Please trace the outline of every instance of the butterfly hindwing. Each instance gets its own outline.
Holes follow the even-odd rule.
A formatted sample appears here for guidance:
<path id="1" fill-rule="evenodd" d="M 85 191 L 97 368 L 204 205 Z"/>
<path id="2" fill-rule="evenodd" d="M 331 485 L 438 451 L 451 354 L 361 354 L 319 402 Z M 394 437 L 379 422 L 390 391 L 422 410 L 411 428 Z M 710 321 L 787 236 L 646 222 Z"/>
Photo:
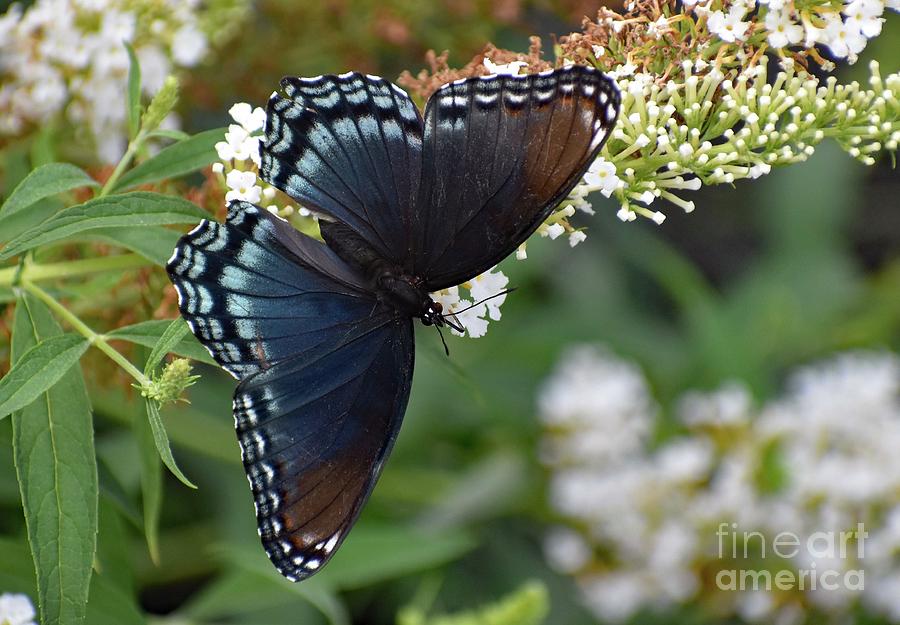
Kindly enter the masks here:
<path id="1" fill-rule="evenodd" d="M 299 580 L 313 574 L 327 562 L 344 539 L 373 488 L 398 433 L 409 395 L 413 366 L 413 337 L 411 319 L 389 319 L 382 316 L 361 321 L 350 335 L 335 338 L 333 347 L 306 358 L 286 361 L 245 379 L 237 388 L 234 399 L 235 420 L 244 464 L 251 484 L 263 546 L 276 568 L 289 579 Z"/>
<path id="2" fill-rule="evenodd" d="M 415 252 L 409 262 L 413 274 L 423 277 L 430 292 L 464 282 L 498 263 L 526 239 L 573 188 L 598 153 L 615 122 L 619 107 L 619 94 L 612 81 L 597 70 L 582 66 L 571 67 L 524 76 L 499 75 L 461 80 L 442 86 L 428 101 L 425 116 L 422 180 L 412 238 Z"/>
<path id="3" fill-rule="evenodd" d="M 344 222 L 366 240 L 383 258 L 399 262 L 406 256 L 408 231 L 406 224 L 416 201 L 421 167 L 422 125 L 420 113 L 405 92 L 381 78 L 354 73 L 338 76 L 331 75 L 312 78 L 284 78 L 281 93 L 274 93 L 268 104 L 266 134 L 261 149 L 263 179 L 282 190 L 308 208 Z"/>

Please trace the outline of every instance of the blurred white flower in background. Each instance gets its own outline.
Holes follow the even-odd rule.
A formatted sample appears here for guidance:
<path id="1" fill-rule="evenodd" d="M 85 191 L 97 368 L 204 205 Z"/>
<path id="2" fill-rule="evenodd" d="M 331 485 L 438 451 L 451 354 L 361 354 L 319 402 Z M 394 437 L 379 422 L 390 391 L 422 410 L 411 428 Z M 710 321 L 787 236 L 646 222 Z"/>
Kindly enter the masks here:
<path id="1" fill-rule="evenodd" d="M 0 625 L 37 625 L 36 620 L 36 612 L 30 598 L 24 594 L 2 593 L 0 596 Z"/>
<path id="2" fill-rule="evenodd" d="M 824 614 L 850 617 L 858 604 L 891 622 L 900 622 L 900 432 L 900 356 L 884 353 L 847 353 L 794 374 L 781 397 L 757 409 L 747 389 L 733 382 L 712 393 L 687 392 L 678 403 L 677 416 L 682 433 L 654 445 L 651 437 L 658 412 L 642 373 L 634 366 L 599 348 L 579 347 L 568 351 L 538 396 L 538 412 L 546 430 L 539 455 L 550 472 L 549 502 L 565 523 L 550 530 L 544 543 L 549 563 L 562 572 L 576 575 L 588 606 L 600 618 L 617 623 L 629 619 L 641 609 L 665 608 L 677 604 L 699 604 L 749 621 L 795 623 Z M 725 535 L 757 532 L 770 544 L 781 531 L 799 536 L 801 548 L 783 560 L 753 552 L 742 568 L 833 571 L 840 575 L 864 569 L 864 586 L 758 592 L 723 589 L 712 582 L 720 571 L 735 568 L 730 538 L 723 545 L 717 535 L 725 523 Z M 854 537 L 845 555 L 816 553 L 808 541 L 819 532 L 849 532 L 864 523 L 863 549 Z"/>
<path id="3" fill-rule="evenodd" d="M 181 68 L 193 67 L 202 61 L 210 46 L 210 37 L 225 34 L 219 24 L 224 14 L 235 18 L 245 0 L 215 0 L 202 4 L 195 0 L 38 0 L 25 9 L 14 3 L 0 19 L 0 135 L 13 136 L 46 123 L 62 113 L 77 128 L 83 128 L 102 162 L 116 162 L 125 150 L 127 138 L 125 105 L 129 59 L 124 43 L 132 44 L 142 69 L 142 92 L 150 96 L 158 90 L 166 76 Z"/>

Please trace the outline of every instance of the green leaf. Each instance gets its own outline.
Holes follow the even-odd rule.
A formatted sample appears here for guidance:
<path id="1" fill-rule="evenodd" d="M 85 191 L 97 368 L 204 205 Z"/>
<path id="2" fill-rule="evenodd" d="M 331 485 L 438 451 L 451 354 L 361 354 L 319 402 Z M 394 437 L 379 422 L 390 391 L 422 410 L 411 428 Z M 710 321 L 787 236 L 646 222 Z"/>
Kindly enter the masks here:
<path id="1" fill-rule="evenodd" d="M 150 347 L 156 346 L 163 334 L 172 322 L 165 320 L 149 320 L 116 329 L 105 335 L 111 339 L 119 339 Z M 192 334 L 186 334 L 179 342 L 169 348 L 170 352 L 198 361 L 215 365 L 215 361 L 208 352 Z"/>
<path id="2" fill-rule="evenodd" d="M 435 533 L 420 532 L 404 527 L 374 527 L 370 525 L 356 527 L 333 559 L 316 577 L 338 589 L 356 589 L 386 580 L 426 570 L 456 559 L 474 546 L 472 539 L 465 533 L 458 531 Z"/>
<path id="3" fill-rule="evenodd" d="M 155 345 L 154 345 L 145 365 L 144 374 L 149 377 L 156 371 L 157 367 L 164 357 L 182 340 L 189 334 L 189 328 L 182 318 L 177 318 L 170 321 Z"/>
<path id="4" fill-rule="evenodd" d="M 0 381 L 0 419 L 30 404 L 51 387 L 76 363 L 89 346 L 87 340 L 79 335 L 65 334 L 46 339 L 39 342 L 19 357 L 13 367 Z"/>
<path id="5" fill-rule="evenodd" d="M 163 486 L 162 477 L 162 464 L 157 450 L 149 420 L 136 415 L 133 422 L 133 427 L 138 447 L 140 467 L 145 537 L 150 555 L 154 563 L 159 564 L 159 523 L 162 505 Z"/>
<path id="6" fill-rule="evenodd" d="M 159 266 L 165 266 L 182 234 L 183 233 L 160 226 L 148 226 L 137 229 L 125 227 L 111 228 L 106 228 L 90 231 L 88 238 L 95 238 L 111 244 L 121 246 L 137 253 Z"/>
<path id="7" fill-rule="evenodd" d="M 89 401 L 80 369 L 74 366 L 36 400 L 12 416 L 14 454 L 29 542 L 35 567 L 42 625 L 76 625 L 84 621 L 89 592 L 98 521 L 98 483 L 92 418 Z M 26 294 L 19 299 L 15 314 L 12 342 L 13 363 L 18 364 L 34 345 L 63 334 L 48 309 L 41 302 Z"/>
<path id="8" fill-rule="evenodd" d="M 159 407 L 157 402 L 148 398 L 145 402 L 147 415 L 150 425 L 155 445 L 160 457 L 165 465 L 169 470 L 177 479 L 190 488 L 197 489 L 196 485 L 191 482 L 183 473 L 177 465 L 174 459 L 171 449 L 170 442 L 159 412 Z"/>
<path id="9" fill-rule="evenodd" d="M 192 223 L 209 216 L 190 202 L 177 197 L 147 192 L 134 192 L 126 194 L 102 197 L 63 210 L 50 219 L 17 237 L 6 246 L 0 256 L 0 260 L 4 260 L 33 248 L 63 239 L 82 232 L 103 228 L 124 227 L 140 228 L 148 226 L 182 223 Z"/>
<path id="10" fill-rule="evenodd" d="M 123 175 L 115 185 L 114 190 L 120 190 L 184 175 L 200 169 L 216 161 L 218 157 L 214 147 L 216 143 L 224 139 L 225 128 L 220 128 L 202 132 L 162 149 L 159 153 L 138 165 Z"/>
<path id="11" fill-rule="evenodd" d="M 0 243 L 7 242 L 44 222 L 66 206 L 58 198 L 50 197 L 39 201 L 29 206 L 27 210 L 18 211 L 7 218 L 0 214 Z"/>
<path id="12" fill-rule="evenodd" d="M 415 607 L 409 607 L 400 611 L 397 620 L 398 625 L 540 625 L 546 619 L 550 606 L 548 588 L 541 582 L 537 580 L 524 583 L 519 589 L 496 602 L 478 609 L 457 614 L 427 617 L 423 611 Z"/>
<path id="13" fill-rule="evenodd" d="M 129 134 L 129 138 L 133 139 L 139 130 L 141 111 L 141 103 L 140 99 L 141 91 L 141 71 L 139 63 L 133 48 L 129 43 L 125 42 L 125 46 L 129 57 L 128 89 L 127 94 L 127 114 Z"/>
<path id="14" fill-rule="evenodd" d="M 65 163 L 50 163 L 41 166 L 30 172 L 26 178 L 22 180 L 0 208 L 0 225 L 10 216 L 30 206 L 40 200 L 66 191 L 87 186 L 94 187 L 99 187 L 98 183 L 85 172 L 76 166 Z"/>
<path id="15" fill-rule="evenodd" d="M 332 586 L 323 578 L 321 573 L 300 583 L 289 582 L 277 572 L 257 545 L 251 548 L 247 548 L 241 545 L 231 545 L 221 551 L 221 555 L 229 561 L 232 569 L 239 569 L 265 577 L 269 580 L 269 584 L 276 585 L 289 592 L 302 598 L 322 613 L 331 625 L 349 625 L 349 619 L 346 608 Z"/>

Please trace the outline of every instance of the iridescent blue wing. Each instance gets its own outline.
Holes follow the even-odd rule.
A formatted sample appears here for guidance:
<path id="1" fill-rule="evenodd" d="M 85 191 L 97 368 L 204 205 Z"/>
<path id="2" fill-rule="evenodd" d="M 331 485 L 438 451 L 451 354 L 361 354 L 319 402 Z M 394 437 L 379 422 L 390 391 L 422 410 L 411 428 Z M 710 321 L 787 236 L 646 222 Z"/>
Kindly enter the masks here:
<path id="1" fill-rule="evenodd" d="M 357 518 L 376 481 L 398 433 L 409 395 L 414 355 L 411 319 L 394 319 L 386 323 L 375 320 L 362 323 L 334 349 L 322 351 L 312 357 L 284 362 L 247 378 L 237 388 L 234 399 L 234 414 L 244 462 L 254 495 L 261 539 L 269 558 L 286 578 L 297 581 L 315 573 L 331 558 Z"/>
<path id="2" fill-rule="evenodd" d="M 354 73 L 338 76 L 330 75 L 311 78 L 286 78 L 281 81 L 282 93 L 274 93 L 268 104 L 265 138 L 261 146 L 261 177 L 309 208 L 345 223 L 370 244 L 382 257 L 402 265 L 408 254 L 408 223 L 416 202 L 421 168 L 422 124 L 420 113 L 404 91 L 382 78 Z"/>
<path id="3" fill-rule="evenodd" d="M 381 304 L 353 271 L 325 245 L 301 233 L 282 220 L 248 203 L 231 203 L 226 224 L 204 221 L 180 241 L 166 268 L 178 292 L 180 310 L 195 335 L 221 365 L 241 381 L 234 396 L 234 416 L 244 463 L 253 492 L 262 543 L 276 567 L 289 579 L 300 579 L 315 572 L 328 560 L 355 521 L 378 476 L 399 429 L 409 393 L 413 366 L 412 323 Z"/>
<path id="4" fill-rule="evenodd" d="M 320 344 L 335 340 L 336 334 L 371 316 L 388 314 L 356 274 L 325 245 L 301 233 L 282 220 L 247 202 L 232 202 L 225 224 L 205 220 L 181 239 L 166 267 L 178 294 L 180 311 L 194 333 L 220 365 L 240 379 L 285 359 L 302 355 Z"/>
<path id="5" fill-rule="evenodd" d="M 591 67 L 571 66 L 534 75 L 513 76 L 503 75 L 466 79 L 445 85 L 432 95 L 426 106 L 422 178 L 411 238 L 414 248 L 410 257 L 412 274 L 423 277 L 430 292 L 464 282 L 495 265 L 519 246 L 549 215 L 578 182 L 597 155 L 617 119 L 621 96 L 611 80 Z"/>

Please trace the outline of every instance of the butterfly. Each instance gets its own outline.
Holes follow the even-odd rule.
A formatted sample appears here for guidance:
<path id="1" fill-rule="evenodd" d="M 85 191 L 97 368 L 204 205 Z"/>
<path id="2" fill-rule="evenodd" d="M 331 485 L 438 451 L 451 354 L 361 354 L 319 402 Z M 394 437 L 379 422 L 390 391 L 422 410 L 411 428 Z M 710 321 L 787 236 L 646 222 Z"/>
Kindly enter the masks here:
<path id="1" fill-rule="evenodd" d="M 493 267 L 526 240 L 579 181 L 609 135 L 619 112 L 620 95 L 611 79 L 591 67 L 573 66 L 532 75 L 496 75 L 458 80 L 441 87 L 428 100 L 423 117 L 406 92 L 383 78 L 356 73 L 284 79 L 268 103 L 264 137 L 260 145 L 262 178 L 320 216 L 321 243 L 265 210 L 245 201 L 230 202 L 225 224 L 205 220 L 180 240 L 166 268 L 177 291 L 181 315 L 218 363 L 240 381 L 232 398 L 235 425 L 255 505 L 260 537 L 267 555 L 281 574 L 294 581 L 309 577 L 328 562 L 347 535 L 373 489 L 398 434 L 410 393 L 414 360 L 413 319 L 439 327 L 456 323 L 429 294 L 465 282 Z"/>

